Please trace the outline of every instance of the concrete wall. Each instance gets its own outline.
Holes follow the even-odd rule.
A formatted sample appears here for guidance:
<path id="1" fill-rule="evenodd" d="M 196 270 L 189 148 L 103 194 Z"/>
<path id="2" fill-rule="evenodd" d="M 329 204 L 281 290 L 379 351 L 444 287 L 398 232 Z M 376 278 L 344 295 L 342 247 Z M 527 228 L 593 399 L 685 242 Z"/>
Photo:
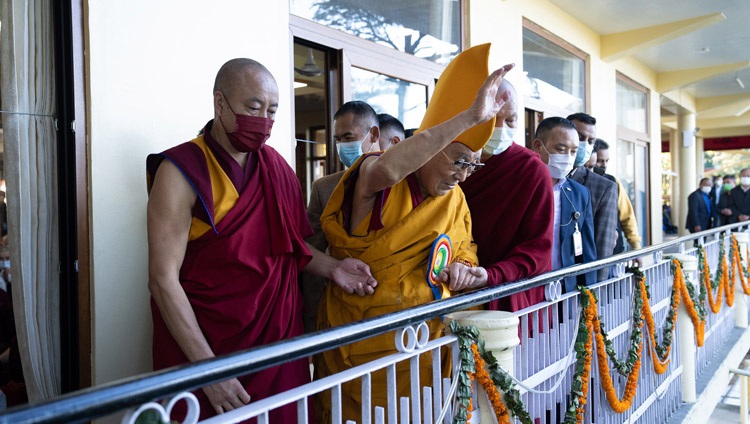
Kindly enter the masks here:
<path id="1" fill-rule="evenodd" d="M 99 384 L 151 370 L 151 323 L 147 281 L 145 156 L 191 139 L 213 117 L 212 88 L 216 72 L 226 60 L 236 57 L 251 57 L 265 64 L 276 78 L 280 88 L 280 105 L 270 143 L 291 163 L 293 156 L 292 130 L 291 43 L 288 26 L 288 2 L 262 3 L 258 1 L 230 0 L 213 3 L 196 0 L 173 2 L 134 0 L 126 2 L 89 1 L 86 5 L 87 63 L 89 107 L 91 222 L 93 370 L 94 383 Z"/>

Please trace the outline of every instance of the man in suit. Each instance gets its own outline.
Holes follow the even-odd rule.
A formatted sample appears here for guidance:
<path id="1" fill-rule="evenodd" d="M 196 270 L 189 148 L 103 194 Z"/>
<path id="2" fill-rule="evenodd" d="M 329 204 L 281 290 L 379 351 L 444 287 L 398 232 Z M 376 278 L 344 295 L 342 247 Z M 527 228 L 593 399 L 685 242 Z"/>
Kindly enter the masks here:
<path id="1" fill-rule="evenodd" d="M 731 195 L 731 191 L 735 186 L 735 175 L 728 174 L 723 177 L 723 184 L 722 189 L 717 206 L 717 210 L 719 218 L 718 222 L 718 226 L 727 225 L 736 222 L 736 218 L 734 217 L 729 205 Z"/>
<path id="2" fill-rule="evenodd" d="M 741 169 L 740 176 L 740 184 L 732 189 L 730 193 L 731 195 L 729 199 L 729 207 L 736 222 L 742 222 L 750 220 L 750 168 Z"/>
<path id="3" fill-rule="evenodd" d="M 688 200 L 688 211 L 686 223 L 686 228 L 693 233 L 703 231 L 711 228 L 712 209 L 713 207 L 709 195 L 712 189 L 712 181 L 708 178 L 701 178 L 698 189 L 689 195 Z"/>
<path id="4" fill-rule="evenodd" d="M 617 185 L 583 166 L 588 159 L 596 139 L 596 118 L 584 113 L 577 113 L 566 117 L 575 125 L 579 141 L 579 149 L 586 149 L 589 155 L 577 155 L 573 173 L 568 178 L 586 187 L 590 193 L 594 224 L 594 231 L 596 243 L 597 259 L 603 259 L 612 256 L 616 242 L 618 214 L 617 197 Z M 609 278 L 609 269 L 603 268 L 598 271 L 598 280 L 603 280 Z"/>
<path id="5" fill-rule="evenodd" d="M 579 143 L 575 125 L 569 120 L 559 117 L 553 117 L 542 120 L 536 131 L 532 149 L 540 155 L 541 160 L 547 165 L 553 183 L 554 203 L 552 257 L 552 270 L 597 260 L 597 247 L 595 242 L 592 206 L 589 191 L 582 185 L 565 177 L 570 173 L 579 147 Z M 596 273 L 592 271 L 584 274 L 564 278 L 565 293 L 575 289 L 577 285 L 589 285 L 597 282 Z"/>

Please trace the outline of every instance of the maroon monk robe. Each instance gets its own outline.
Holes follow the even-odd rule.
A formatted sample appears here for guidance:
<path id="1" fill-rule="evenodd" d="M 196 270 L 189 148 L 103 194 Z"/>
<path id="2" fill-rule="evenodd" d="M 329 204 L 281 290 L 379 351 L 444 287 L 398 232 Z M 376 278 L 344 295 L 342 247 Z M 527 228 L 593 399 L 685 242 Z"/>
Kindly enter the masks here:
<path id="1" fill-rule="evenodd" d="M 218 356 L 302 335 L 302 301 L 297 279 L 299 271 L 312 257 L 303 240 L 312 233 L 306 214 L 298 181 L 290 167 L 274 149 L 266 145 L 256 154 L 250 155 L 246 169 L 250 173 L 235 205 L 218 223 L 214 222 L 211 188 L 204 152 L 190 142 L 149 157 L 149 173 L 152 182 L 161 159 L 166 158 L 177 165 L 197 192 L 205 210 L 196 215 L 208 215 L 214 228 L 188 244 L 179 278 L 195 313 L 198 322 L 213 352 Z M 254 401 L 310 382 L 308 359 L 302 359 L 238 378 Z M 187 359 L 169 331 L 156 305 L 152 300 L 153 325 L 153 365 L 156 370 L 187 363 Z M 295 403 L 270 413 L 271 422 L 294 422 L 298 419 Z M 196 394 L 201 403 L 201 419 L 216 415 L 202 390 L 196 390 Z M 208 143 L 218 155 L 215 143 Z"/>
<path id="2" fill-rule="evenodd" d="M 474 241 L 478 246 L 479 264 L 487 269 L 489 286 L 495 286 L 548 272 L 551 268 L 551 258 L 554 199 L 549 171 L 536 153 L 514 142 L 506 151 L 487 160 L 484 167 L 460 184 L 471 212 Z M 538 303 L 544 300 L 544 287 L 539 287 L 491 302 L 488 307 L 493 310 L 516 311 Z"/>

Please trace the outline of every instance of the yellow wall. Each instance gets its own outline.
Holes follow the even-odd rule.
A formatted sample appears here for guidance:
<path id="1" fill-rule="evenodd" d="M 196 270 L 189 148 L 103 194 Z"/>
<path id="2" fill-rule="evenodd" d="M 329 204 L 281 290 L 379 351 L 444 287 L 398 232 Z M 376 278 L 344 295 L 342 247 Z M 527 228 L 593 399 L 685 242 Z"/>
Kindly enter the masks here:
<path id="1" fill-rule="evenodd" d="M 146 155 L 192 139 L 212 116 L 212 86 L 217 71 L 226 60 L 236 57 L 251 57 L 265 64 L 279 81 L 280 105 L 270 143 L 291 163 L 293 151 L 292 132 L 291 44 L 288 25 L 288 2 L 276 2 L 261 9 L 258 1 L 230 0 L 213 3 L 197 0 L 170 2 L 134 0 L 126 2 L 88 1 L 86 26 L 89 47 L 86 53 L 89 97 L 89 111 L 91 216 L 93 370 L 95 385 L 149 371 L 151 367 L 151 322 L 147 284 L 146 206 L 145 161 Z"/>
<path id="2" fill-rule="evenodd" d="M 597 136 L 612 143 L 617 139 L 616 110 L 616 75 L 618 71 L 651 90 L 650 103 L 650 153 L 651 237 L 651 244 L 662 242 L 661 217 L 661 178 L 660 141 L 661 137 L 659 95 L 655 90 L 656 84 L 656 73 L 637 61 L 627 57 L 609 64 L 600 58 L 600 36 L 565 11 L 545 0 L 531 0 L 521 1 L 471 0 L 469 6 L 470 15 L 469 36 L 471 45 L 488 42 L 493 44 L 490 62 L 492 68 L 498 67 L 505 63 L 514 62 L 517 67 L 507 78 L 517 86 L 523 77 L 522 21 L 526 18 L 568 42 L 589 55 L 589 113 L 597 119 Z M 618 175 L 617 162 L 612 160 L 609 165 L 609 172 Z M 520 108 L 524 107 L 522 100 Z"/>

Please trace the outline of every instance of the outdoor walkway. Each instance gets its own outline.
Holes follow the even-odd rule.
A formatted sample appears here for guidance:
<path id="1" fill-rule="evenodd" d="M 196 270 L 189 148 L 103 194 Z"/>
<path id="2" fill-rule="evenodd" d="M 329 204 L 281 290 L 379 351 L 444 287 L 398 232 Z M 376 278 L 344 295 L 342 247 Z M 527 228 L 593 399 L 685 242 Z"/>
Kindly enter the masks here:
<path id="1" fill-rule="evenodd" d="M 740 423 L 740 380 L 737 376 L 733 376 L 731 380 L 730 385 L 727 389 L 720 402 L 713 411 L 708 424 L 733 424 Z M 750 364 L 750 351 L 741 367 L 746 369 Z"/>

